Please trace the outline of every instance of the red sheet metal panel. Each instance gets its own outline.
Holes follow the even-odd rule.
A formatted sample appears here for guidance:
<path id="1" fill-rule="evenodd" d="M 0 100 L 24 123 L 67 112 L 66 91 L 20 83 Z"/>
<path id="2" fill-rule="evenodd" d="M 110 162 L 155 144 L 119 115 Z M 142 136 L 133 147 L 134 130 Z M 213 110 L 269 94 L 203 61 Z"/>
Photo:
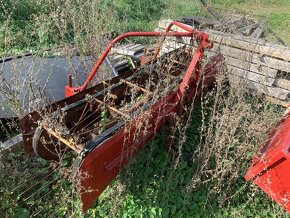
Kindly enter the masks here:
<path id="1" fill-rule="evenodd" d="M 290 145 L 290 113 L 288 115 L 282 118 L 269 133 L 269 138 L 262 149 L 259 154 L 254 157 L 252 165 L 246 174 L 245 177 L 246 180 L 251 180 L 265 192 L 274 200 L 280 204 L 283 208 L 290 212 Z"/>

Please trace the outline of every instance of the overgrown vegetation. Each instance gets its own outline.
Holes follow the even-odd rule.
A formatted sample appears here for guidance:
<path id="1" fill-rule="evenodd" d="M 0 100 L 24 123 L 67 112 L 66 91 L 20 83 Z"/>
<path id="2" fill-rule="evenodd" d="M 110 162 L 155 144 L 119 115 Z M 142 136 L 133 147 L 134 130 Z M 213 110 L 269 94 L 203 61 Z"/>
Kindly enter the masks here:
<path id="1" fill-rule="evenodd" d="M 24 50 L 33 50 L 43 47 L 53 47 L 65 43 L 77 43 L 82 48 L 86 48 L 88 40 L 95 45 L 96 37 L 110 31 L 120 32 L 142 30 L 151 30 L 155 28 L 159 19 L 163 16 L 174 18 L 187 14 L 199 14 L 200 10 L 198 1 L 189 2 L 184 0 L 180 1 L 151 0 L 147 1 L 135 0 L 117 0 L 71 1 L 52 1 L 42 0 L 38 1 L 34 0 L 0 0 L 0 21 L 1 25 L 0 34 L 0 54 L 18 53 Z"/>
<path id="2" fill-rule="evenodd" d="M 165 127 L 158 136 L 142 150 L 140 154 L 130 162 L 118 177 L 101 196 L 96 206 L 89 210 L 85 217 L 274 217 L 287 216 L 283 210 L 259 189 L 250 183 L 244 181 L 243 176 L 251 163 L 252 156 L 264 141 L 267 131 L 267 127 L 271 127 L 283 112 L 279 107 L 265 102 L 259 97 L 250 96 L 240 87 L 231 87 L 225 86 L 225 77 L 221 71 L 216 89 L 204 96 L 202 103 L 193 108 L 191 119 L 186 121 L 189 125 L 188 129 L 184 125 L 184 120 L 177 120 L 177 136 L 176 145 L 181 155 L 173 161 L 171 156 L 164 148 L 168 131 Z M 83 217 L 76 191 L 66 178 L 70 159 L 64 159 L 61 164 L 49 167 L 48 162 L 22 154 L 11 154 L 1 161 L 1 205 L 0 210 L 9 217 L 28 217 L 32 215 L 43 217 Z"/>
<path id="3" fill-rule="evenodd" d="M 190 2 L 183 0 L 178 1 L 174 0 L 141 1 L 125 0 L 115 0 L 111 1 L 107 0 L 83 1 L 64 1 L 60 2 L 55 0 L 51 1 L 43 0 L 38 1 L 34 0 L 0 0 L 0 54 L 19 53 L 26 50 L 33 50 L 44 47 L 53 47 L 65 43 L 80 42 L 83 48 L 87 46 L 79 41 L 87 42 L 87 40 L 96 41 L 95 37 L 109 31 L 115 31 L 119 32 L 139 30 L 151 30 L 155 28 L 158 21 L 161 17 L 169 17 L 174 19 L 184 15 L 195 15 L 206 14 L 200 6 L 200 2 L 196 0 Z M 208 3 L 220 9 L 222 13 L 239 12 L 249 14 L 267 22 L 275 31 L 279 32 L 284 40 L 289 41 L 289 32 L 287 28 L 289 25 L 289 11 L 290 6 L 288 1 L 259 1 L 261 0 L 251 1 L 243 0 L 239 1 L 225 0 L 227 1 L 213 0 Z"/>
<path id="4" fill-rule="evenodd" d="M 0 212 L 7 217 L 28 217 L 35 215 L 42 217 L 190 217 L 287 217 L 286 213 L 255 186 L 244 181 L 243 177 L 251 162 L 252 156 L 263 143 L 267 130 L 283 113 L 281 108 L 263 101 L 259 96 L 249 96 L 241 86 L 233 87 L 225 86 L 227 72 L 221 72 L 217 82 L 216 90 L 203 97 L 202 102 L 193 109 L 191 117 L 187 120 L 177 120 L 177 139 L 176 143 L 180 156 L 175 160 L 165 151 L 164 146 L 168 132 L 165 127 L 155 140 L 148 144 L 135 159 L 130 162 L 119 176 L 101 196 L 98 203 L 85 216 L 81 212 L 80 203 L 73 186 L 66 179 L 69 173 L 66 168 L 72 159 L 64 159 L 60 165 L 51 165 L 47 162 L 34 157 L 30 157 L 22 153 L 12 154 L 0 159 Z M 143 1 L 139 0 L 96 0 L 54 1 L 40 0 L 0 0 L 0 53 L 4 54 L 21 52 L 25 50 L 56 46 L 65 43 L 74 43 L 82 55 L 91 54 L 98 56 L 106 42 L 98 36 L 111 31 L 153 30 L 161 17 L 177 18 L 183 15 L 196 15 L 204 13 L 200 7 L 198 1 L 154 0 Z M 284 10 L 285 16 L 279 12 L 281 1 L 224 1 L 217 0 L 209 2 L 222 8 L 227 7 L 245 12 L 250 9 L 256 15 L 265 16 L 273 29 L 285 31 L 289 12 Z M 41 193 L 32 194 L 35 183 L 52 171 L 56 171 L 37 185 L 41 189 Z M 277 10 L 267 16 L 267 9 L 275 5 Z M 289 6 L 288 0 L 283 0 L 284 8 Z M 257 4 L 261 6 L 258 15 L 255 10 Z M 9 135 L 5 132 L 1 136 L 1 141 Z M 104 124 L 107 119 L 105 112 L 102 116 Z"/>

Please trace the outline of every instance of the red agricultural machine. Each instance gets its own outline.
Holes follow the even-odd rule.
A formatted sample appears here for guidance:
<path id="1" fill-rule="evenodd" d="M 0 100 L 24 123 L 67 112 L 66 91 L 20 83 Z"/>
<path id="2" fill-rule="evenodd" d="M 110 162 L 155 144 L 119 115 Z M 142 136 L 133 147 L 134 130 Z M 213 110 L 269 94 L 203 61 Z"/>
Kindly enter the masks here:
<path id="1" fill-rule="evenodd" d="M 172 128 L 176 116 L 184 116 L 190 107 L 198 101 L 202 93 L 207 91 L 213 84 L 224 58 L 221 54 L 211 58 L 206 65 L 202 66 L 203 55 L 206 50 L 212 48 L 213 44 L 208 40 L 208 35 L 181 23 L 173 21 L 168 26 L 165 32 L 131 32 L 120 35 L 109 44 L 82 86 L 78 87 L 72 87 L 72 78 L 69 76 L 69 83 L 65 88 L 66 98 L 25 116 L 20 121 L 26 153 L 33 153 L 42 158 L 48 160 L 61 161 L 64 156 L 69 153 L 75 153 L 76 159 L 72 169 L 72 177 L 78 181 L 80 194 L 84 211 L 90 208 L 95 201 L 117 175 L 125 164 L 147 143 L 151 140 L 165 124 Z M 262 150 L 254 159 L 253 165 L 246 176 L 246 180 L 252 180 L 290 212 L 289 198 L 290 182 L 289 171 L 290 119 L 288 114 L 281 120 L 270 134 L 269 139 Z M 160 37 L 161 41 L 152 54 L 148 55 L 145 50 L 138 66 L 126 68 L 115 77 L 101 82 L 96 85 L 90 86 L 100 67 L 114 46 L 123 39 L 132 37 Z M 191 39 L 189 43 L 174 51 L 158 57 L 161 45 L 166 37 L 177 38 L 186 37 Z M 173 25 L 183 30 L 182 32 L 170 31 Z M 170 134 L 166 148 L 170 150 Z"/>
<path id="2" fill-rule="evenodd" d="M 120 171 L 121 167 L 131 159 L 145 144 L 149 142 L 164 125 L 174 125 L 172 121 L 174 116 L 183 114 L 186 107 L 197 101 L 203 91 L 204 92 L 213 84 L 215 76 L 223 60 L 221 55 L 214 57 L 206 66 L 201 67 L 204 51 L 214 46 L 209 42 L 207 34 L 193 29 L 179 22 L 171 22 L 165 32 L 131 32 L 120 35 L 109 44 L 82 86 L 78 87 L 72 87 L 72 81 L 69 77 L 69 85 L 65 87 L 66 98 L 42 109 L 31 113 L 22 118 L 20 123 L 25 144 L 25 150 L 29 153 L 34 153 L 43 159 L 60 161 L 67 152 L 73 152 L 78 155 L 73 166 L 73 177 L 80 182 L 80 193 L 84 211 L 91 207 L 94 202 Z M 88 88 L 91 81 L 114 45 L 121 40 L 130 37 L 161 37 L 161 43 L 167 37 L 188 37 L 192 39 L 192 45 L 187 45 L 176 51 L 167 54 L 157 59 L 160 49 L 160 43 L 150 57 L 144 53 L 139 67 L 128 69 L 122 72 L 118 76 Z M 184 30 L 183 32 L 170 31 L 174 25 Z"/>

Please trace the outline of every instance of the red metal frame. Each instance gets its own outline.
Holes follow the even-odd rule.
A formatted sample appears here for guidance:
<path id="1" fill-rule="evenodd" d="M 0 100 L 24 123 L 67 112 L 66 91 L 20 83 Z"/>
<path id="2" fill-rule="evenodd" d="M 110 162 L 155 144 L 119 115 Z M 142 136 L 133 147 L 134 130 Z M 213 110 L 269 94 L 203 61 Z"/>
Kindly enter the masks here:
<path id="1" fill-rule="evenodd" d="M 200 43 L 198 50 L 197 48 L 197 52 L 201 52 L 201 50 L 206 48 L 210 48 L 212 47 L 212 43 L 210 43 L 208 39 L 208 35 L 200 31 L 196 30 L 195 30 L 184 24 L 174 21 L 172 21 L 168 26 L 165 32 L 128 32 L 121 35 L 112 40 L 101 55 L 99 59 L 90 73 L 83 85 L 79 87 L 72 87 L 71 85 L 71 81 L 70 79 L 69 84 L 65 87 L 65 93 L 66 97 L 68 97 L 74 95 L 75 93 L 80 92 L 86 89 L 93 78 L 96 74 L 101 65 L 104 61 L 106 57 L 109 53 L 112 48 L 116 43 L 125 38 L 134 37 L 162 37 L 160 36 L 167 37 L 171 36 L 178 37 L 192 37 L 196 39 L 197 40 L 201 40 L 201 45 Z M 183 29 L 188 32 L 169 32 L 174 25 L 179 27 Z M 159 46 L 154 53 L 153 60 L 155 60 L 156 59 L 158 55 L 160 50 L 160 46 Z"/>
<path id="2" fill-rule="evenodd" d="M 90 147 L 85 146 L 78 156 L 73 168 L 74 174 L 80 186 L 80 193 L 84 211 L 91 207 L 95 200 L 118 174 L 122 166 L 130 160 L 144 145 L 150 141 L 164 124 L 173 125 L 172 121 L 172 117 L 182 113 L 186 103 L 191 104 L 197 102 L 202 92 L 205 91 L 213 84 L 215 76 L 219 69 L 223 60 L 223 55 L 217 56 L 201 69 L 201 62 L 206 48 L 211 48 L 212 46 L 208 39 L 208 35 L 200 31 L 193 29 L 186 25 L 174 21 L 170 23 L 165 32 L 133 32 L 125 33 L 117 37 L 107 46 L 83 85 L 79 87 L 72 87 L 71 77 L 69 80 L 69 85 L 65 87 L 66 98 L 51 105 L 44 108 L 41 112 L 35 111 L 21 119 L 20 124 L 24 140 L 25 149 L 27 153 L 32 153 L 32 141 L 42 113 L 52 112 L 59 108 L 82 100 L 87 94 L 91 95 L 103 90 L 103 86 L 99 84 L 91 88 L 87 88 L 114 44 L 125 38 L 141 36 L 156 37 L 160 36 L 165 38 L 170 36 L 179 37 L 190 37 L 196 40 L 197 44 L 190 63 L 179 86 L 175 87 L 165 96 L 154 102 L 140 114 L 130 121 L 122 122 L 117 123 L 118 127 L 107 136 Z M 118 83 L 122 78 L 132 74 L 132 71 L 122 73 L 118 76 L 111 79 L 111 83 Z M 173 25 L 182 28 L 186 32 L 170 32 Z M 151 62 L 155 61 L 160 51 L 160 45 L 155 51 Z"/>
<path id="3" fill-rule="evenodd" d="M 116 176 L 119 172 L 122 166 L 130 160 L 144 145 L 150 141 L 164 124 L 169 121 L 173 114 L 177 114 L 183 109 L 184 101 L 192 102 L 194 96 L 198 98 L 203 90 L 201 87 L 206 88 L 213 84 L 213 79 L 218 70 L 215 66 L 223 60 L 223 56 L 218 56 L 211 66 L 203 74 L 203 84 L 200 83 L 200 62 L 203 57 L 205 48 L 211 48 L 213 44 L 208 41 L 208 35 L 200 31 L 194 30 L 187 26 L 174 21 L 169 25 L 165 33 L 157 32 L 142 32 L 126 33 L 121 35 L 113 40 L 106 49 L 99 60 L 86 81 L 81 87 L 76 88 L 70 87 L 66 87 L 66 94 L 70 95 L 76 92 L 84 90 L 95 75 L 99 67 L 114 44 L 124 38 L 134 36 L 158 36 L 193 37 L 199 42 L 188 68 L 180 85 L 176 91 L 170 93 L 165 97 L 161 99 L 154 104 L 146 111 L 150 112 L 142 114 L 132 121 L 127 123 L 111 137 L 99 145 L 86 156 L 80 158 L 77 162 L 78 175 L 83 175 L 84 171 L 89 177 L 79 179 L 82 189 L 92 191 L 85 191 L 81 193 L 81 199 L 83 203 L 83 211 L 87 210 Z M 173 25 L 183 28 L 186 32 L 168 32 Z M 146 134 L 137 134 L 150 125 L 150 129 L 146 129 Z M 154 59 L 158 55 L 160 48 L 157 48 L 154 55 Z"/>
<path id="4" fill-rule="evenodd" d="M 254 156 L 253 163 L 244 177 L 247 181 L 251 180 L 265 192 L 274 200 L 290 213 L 290 156 L 290 113 L 287 113 L 274 127 L 269 133 L 268 139 L 263 147 L 258 154 Z"/>

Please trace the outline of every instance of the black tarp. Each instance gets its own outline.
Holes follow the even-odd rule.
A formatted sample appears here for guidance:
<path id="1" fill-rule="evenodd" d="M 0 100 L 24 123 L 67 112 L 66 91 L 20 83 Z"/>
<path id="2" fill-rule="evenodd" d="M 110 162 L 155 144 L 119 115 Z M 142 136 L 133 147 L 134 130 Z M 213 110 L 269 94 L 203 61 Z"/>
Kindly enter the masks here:
<path id="1" fill-rule="evenodd" d="M 64 98 L 64 88 L 67 84 L 67 76 L 72 73 L 73 79 L 77 85 L 82 84 L 93 66 L 93 62 L 92 57 L 82 57 L 76 56 L 68 58 L 66 57 L 56 57 L 44 58 L 31 56 L 29 57 L 20 58 L 0 63 L 0 118 L 5 118 L 19 116 L 20 112 L 23 114 L 27 113 L 38 107 L 57 101 Z"/>

